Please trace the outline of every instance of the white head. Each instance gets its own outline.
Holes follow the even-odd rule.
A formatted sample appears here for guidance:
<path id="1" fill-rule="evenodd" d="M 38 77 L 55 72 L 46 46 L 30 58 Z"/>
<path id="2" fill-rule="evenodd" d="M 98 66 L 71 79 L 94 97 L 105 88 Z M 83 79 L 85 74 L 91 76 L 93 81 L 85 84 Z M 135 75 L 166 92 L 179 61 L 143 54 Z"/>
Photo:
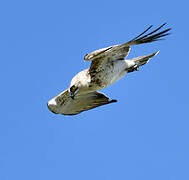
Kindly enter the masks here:
<path id="1" fill-rule="evenodd" d="M 90 76 L 88 75 L 88 71 L 84 70 L 84 71 L 79 72 L 71 81 L 69 88 L 69 93 L 71 98 L 74 99 L 74 97 L 76 94 L 80 94 L 88 90 L 89 86 L 88 88 L 88 84 L 90 80 Z"/>

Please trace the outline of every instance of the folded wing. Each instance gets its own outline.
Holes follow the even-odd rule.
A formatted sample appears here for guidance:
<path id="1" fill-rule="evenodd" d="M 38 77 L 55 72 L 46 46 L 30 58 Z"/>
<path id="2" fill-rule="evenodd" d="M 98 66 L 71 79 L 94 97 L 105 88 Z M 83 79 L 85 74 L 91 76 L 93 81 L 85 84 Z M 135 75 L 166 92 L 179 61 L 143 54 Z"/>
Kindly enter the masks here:
<path id="1" fill-rule="evenodd" d="M 71 115 L 75 115 L 84 111 L 91 109 L 107 104 L 115 102 L 118 102 L 115 100 L 109 100 L 109 98 L 103 94 L 95 91 L 87 94 L 80 95 L 76 95 L 74 99 L 70 98 L 69 95 L 68 90 L 66 90 L 48 102 L 48 109 L 54 113 L 58 114 Z"/>

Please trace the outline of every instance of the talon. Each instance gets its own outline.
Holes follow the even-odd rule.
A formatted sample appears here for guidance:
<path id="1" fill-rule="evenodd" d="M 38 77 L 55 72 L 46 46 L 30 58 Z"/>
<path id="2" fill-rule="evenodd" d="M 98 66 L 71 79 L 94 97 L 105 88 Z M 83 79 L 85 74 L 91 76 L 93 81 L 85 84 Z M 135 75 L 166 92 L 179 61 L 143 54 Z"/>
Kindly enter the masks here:
<path id="1" fill-rule="evenodd" d="M 135 65 L 128 69 L 127 68 L 127 72 L 130 72 L 139 71 L 139 67 L 136 63 Z"/>

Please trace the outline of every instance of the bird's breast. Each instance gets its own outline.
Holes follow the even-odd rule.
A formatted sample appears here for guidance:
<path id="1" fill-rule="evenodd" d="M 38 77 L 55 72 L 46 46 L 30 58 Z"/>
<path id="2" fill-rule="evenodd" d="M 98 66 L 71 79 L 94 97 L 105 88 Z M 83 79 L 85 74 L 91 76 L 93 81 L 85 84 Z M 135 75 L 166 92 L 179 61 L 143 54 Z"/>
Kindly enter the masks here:
<path id="1" fill-rule="evenodd" d="M 101 70 L 94 75 L 91 79 L 92 84 L 95 84 L 102 88 L 104 88 L 114 83 L 123 77 L 126 73 L 125 68 L 126 70 L 126 64 L 124 60 L 118 60 L 116 61 L 107 63 L 102 66 Z"/>

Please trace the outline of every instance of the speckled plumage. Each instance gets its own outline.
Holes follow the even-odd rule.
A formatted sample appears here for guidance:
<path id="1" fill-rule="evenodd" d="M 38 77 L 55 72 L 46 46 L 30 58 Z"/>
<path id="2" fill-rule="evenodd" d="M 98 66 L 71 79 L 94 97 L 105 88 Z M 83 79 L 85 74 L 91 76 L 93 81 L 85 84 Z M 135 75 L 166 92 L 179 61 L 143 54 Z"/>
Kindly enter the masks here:
<path id="1" fill-rule="evenodd" d="M 106 48 L 100 49 L 89 54 L 86 54 L 84 58 L 85 61 L 92 61 L 90 68 L 82 71 L 77 74 L 72 80 L 68 89 L 52 99 L 48 103 L 48 107 L 52 112 L 62 114 L 70 115 L 74 115 L 86 110 L 88 110 L 102 105 L 112 103 L 117 101 L 115 100 L 111 100 L 103 94 L 96 91 L 106 87 L 114 83 L 126 75 L 126 73 L 135 71 L 141 66 L 147 63 L 149 59 L 156 55 L 158 52 L 153 53 L 149 55 L 137 57 L 130 60 L 125 60 L 130 50 L 130 46 L 138 44 L 149 43 L 154 41 L 161 40 L 160 38 L 169 34 L 168 32 L 170 28 L 155 34 L 153 34 L 165 25 L 164 23 L 163 25 L 148 34 L 144 35 L 152 26 L 149 27 L 149 28 L 132 40 L 126 43 L 119 45 L 111 46 Z"/>

